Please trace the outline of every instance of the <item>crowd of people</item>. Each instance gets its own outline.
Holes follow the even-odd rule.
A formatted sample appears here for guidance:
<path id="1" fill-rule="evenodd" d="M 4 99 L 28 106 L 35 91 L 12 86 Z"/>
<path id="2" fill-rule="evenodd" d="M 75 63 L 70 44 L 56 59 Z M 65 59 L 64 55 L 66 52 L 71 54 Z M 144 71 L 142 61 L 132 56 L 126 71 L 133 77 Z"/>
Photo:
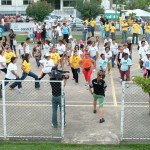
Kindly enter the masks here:
<path id="1" fill-rule="evenodd" d="M 0 42 L 0 71 L 7 75 L 4 80 L 7 80 L 4 84 L 8 84 L 8 79 L 9 80 L 18 80 L 20 81 L 25 80 L 26 77 L 29 76 L 35 79 L 35 88 L 38 89 L 40 88 L 40 83 L 39 81 L 43 79 L 46 74 L 50 75 L 53 67 L 56 67 L 62 70 L 67 66 L 71 66 L 70 67 L 75 85 L 78 85 L 80 76 L 81 70 L 84 75 L 85 81 L 85 85 L 92 95 L 94 100 L 93 105 L 94 108 L 93 113 L 96 113 L 96 101 L 99 100 L 99 122 L 102 123 L 105 121 L 103 117 L 103 105 L 105 98 L 105 92 L 107 86 L 105 82 L 105 76 L 110 74 L 111 69 L 115 67 L 115 64 L 118 68 L 120 82 L 125 81 L 130 81 L 130 69 L 132 65 L 133 58 L 132 53 L 134 41 L 135 36 L 137 40 L 139 29 L 139 25 L 137 23 L 133 24 L 133 40 L 129 39 L 127 35 L 128 25 L 125 20 L 122 25 L 122 44 L 118 43 L 115 39 L 115 33 L 116 29 L 113 23 L 110 28 L 110 24 L 106 20 L 105 25 L 102 21 L 100 28 L 101 32 L 101 36 L 96 36 L 95 38 L 94 31 L 95 23 L 94 18 L 91 22 L 85 21 L 83 30 L 89 31 L 88 30 L 87 24 L 91 26 L 91 34 L 85 34 L 84 38 L 78 41 L 71 35 L 68 27 L 66 23 L 60 24 L 55 24 L 52 31 L 53 33 L 53 37 L 51 41 L 46 35 L 46 26 L 44 23 L 43 25 L 35 23 L 33 30 L 34 35 L 35 35 L 33 40 L 34 44 L 33 49 L 31 49 L 30 44 L 30 38 L 26 38 L 25 42 L 20 43 L 18 47 L 16 47 L 16 35 L 11 29 L 8 37 L 3 36 Z M 148 34 L 144 37 L 139 41 L 138 40 L 136 42 L 139 55 L 139 60 L 141 72 L 143 72 L 143 76 L 146 78 L 150 78 L 150 59 L 149 42 L 147 39 Z M 31 66 L 32 66 L 29 59 L 33 57 L 38 68 L 42 67 L 41 74 L 39 75 L 31 71 Z M 22 70 L 22 76 L 18 76 L 17 69 L 18 71 L 17 57 L 19 57 L 23 60 L 21 68 Z M 13 89 L 18 86 L 19 93 L 23 93 L 21 82 L 15 82 L 9 86 Z M 94 72 L 98 69 L 97 78 L 93 80 L 91 78 L 92 72 Z M 101 49 L 100 44 L 101 38 L 103 39 L 102 42 L 103 47 Z M 148 33 L 149 25 L 146 29 L 146 33 Z M 53 124 L 57 125 L 55 118 Z M 127 83 L 127 89 L 129 86 Z M 54 96 L 55 99 L 58 96 Z M 16 48 L 18 51 L 17 53 Z"/>

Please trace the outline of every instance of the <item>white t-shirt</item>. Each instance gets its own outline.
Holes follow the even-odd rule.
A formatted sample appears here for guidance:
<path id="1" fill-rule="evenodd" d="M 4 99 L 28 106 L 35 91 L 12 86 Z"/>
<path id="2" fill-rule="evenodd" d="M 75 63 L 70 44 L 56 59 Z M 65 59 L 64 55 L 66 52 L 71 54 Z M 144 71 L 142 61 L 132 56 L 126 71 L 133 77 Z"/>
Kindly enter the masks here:
<path id="1" fill-rule="evenodd" d="M 104 41 L 104 46 L 105 44 L 105 43 L 109 42 L 112 43 L 112 39 L 107 40 L 106 38 Z"/>
<path id="2" fill-rule="evenodd" d="M 42 70 L 43 73 L 50 73 L 52 69 L 53 66 L 54 68 L 54 63 L 52 59 L 49 60 L 43 59 L 44 60 L 40 60 L 40 64 L 41 62 L 44 66 L 44 68 Z"/>
<path id="3" fill-rule="evenodd" d="M 7 78 L 12 80 L 17 78 L 16 77 L 11 71 L 15 71 L 13 72 L 17 73 L 17 66 L 18 65 L 11 63 L 8 65 L 6 77 Z"/>
<path id="4" fill-rule="evenodd" d="M 3 27 L 5 23 L 3 17 L 1 20 L 1 24 Z"/>
<path id="5" fill-rule="evenodd" d="M 5 66 L 6 66 L 6 61 L 5 57 L 0 55 L 0 62 L 1 63 Z M 0 63 L 0 65 L 0 69 L 4 69 L 4 68 Z"/>
<path id="6" fill-rule="evenodd" d="M 37 30 L 37 24 L 34 24 L 33 27 L 33 31 L 36 32 Z"/>
<path id="7" fill-rule="evenodd" d="M 84 53 L 82 52 L 84 51 L 80 50 L 77 52 L 78 56 L 80 56 Z"/>
<path id="8" fill-rule="evenodd" d="M 110 62 L 112 56 L 112 52 L 110 50 L 108 53 L 105 51 L 102 53 L 106 56 L 104 57 L 108 59 L 108 62 Z"/>
<path id="9" fill-rule="evenodd" d="M 111 43 L 110 49 L 113 53 L 115 56 L 118 52 L 118 44 L 116 42 L 115 44 Z"/>
<path id="10" fill-rule="evenodd" d="M 30 54 L 30 49 L 29 44 L 25 43 L 26 44 L 25 48 L 25 52 L 29 54 Z"/>
<path id="11" fill-rule="evenodd" d="M 128 54 L 130 57 L 130 52 L 128 48 L 126 48 L 126 50 L 125 48 L 123 52 Z"/>
<path id="12" fill-rule="evenodd" d="M 44 55 L 48 53 L 51 53 L 49 52 L 51 47 L 47 44 L 44 44 L 43 47 Z"/>
<path id="13" fill-rule="evenodd" d="M 73 39 L 71 42 L 71 47 L 73 51 L 76 45 L 75 41 Z"/>
<path id="14" fill-rule="evenodd" d="M 146 69 L 150 70 L 150 57 L 148 60 L 147 56 L 146 56 L 142 58 L 143 64 L 143 65 Z"/>
<path id="15" fill-rule="evenodd" d="M 146 45 L 144 47 L 140 47 L 139 50 L 140 59 L 142 56 L 142 58 L 146 56 L 146 51 L 147 53 L 148 49 Z"/>
<path id="16" fill-rule="evenodd" d="M 62 37 L 62 31 L 60 26 L 56 26 L 58 27 L 56 29 L 60 37 L 61 35 Z"/>
<path id="17" fill-rule="evenodd" d="M 18 50 L 20 50 L 20 54 L 23 55 L 24 53 L 24 49 L 22 45 L 21 44 L 18 46 Z"/>
<path id="18" fill-rule="evenodd" d="M 62 55 L 66 50 L 66 48 L 64 44 L 60 45 L 58 43 L 56 48 L 58 51 L 59 55 Z"/>
<path id="19" fill-rule="evenodd" d="M 94 48 L 92 45 L 89 50 L 90 56 L 92 57 L 96 56 L 97 51 L 98 53 L 98 49 L 95 45 Z"/>

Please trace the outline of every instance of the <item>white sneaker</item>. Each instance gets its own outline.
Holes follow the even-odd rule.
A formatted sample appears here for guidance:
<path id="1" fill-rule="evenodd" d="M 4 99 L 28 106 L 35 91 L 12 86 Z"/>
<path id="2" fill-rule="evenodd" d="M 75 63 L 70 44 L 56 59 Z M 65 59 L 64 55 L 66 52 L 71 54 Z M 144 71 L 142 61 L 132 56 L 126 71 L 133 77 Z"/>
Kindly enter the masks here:
<path id="1" fill-rule="evenodd" d="M 126 84 L 126 87 L 129 88 L 129 84 Z"/>
<path id="2" fill-rule="evenodd" d="M 92 70 L 95 72 L 96 70 L 97 69 Z"/>
<path id="3" fill-rule="evenodd" d="M 21 89 L 18 89 L 18 91 L 20 94 L 24 94 L 23 93 Z"/>

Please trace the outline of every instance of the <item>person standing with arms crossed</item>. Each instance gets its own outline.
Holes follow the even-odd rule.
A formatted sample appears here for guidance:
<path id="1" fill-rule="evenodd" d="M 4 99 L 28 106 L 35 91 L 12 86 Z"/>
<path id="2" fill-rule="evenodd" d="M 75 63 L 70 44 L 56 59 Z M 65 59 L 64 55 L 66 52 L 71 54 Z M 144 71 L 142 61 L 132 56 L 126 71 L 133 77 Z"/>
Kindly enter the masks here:
<path id="1" fill-rule="evenodd" d="M 128 22 L 127 24 L 125 19 L 124 22 L 122 24 L 122 44 L 126 42 L 128 38 Z"/>
<path id="2" fill-rule="evenodd" d="M 94 33 L 96 24 L 95 20 L 92 18 L 90 22 L 91 28 L 92 37 L 94 37 Z"/>
<path id="3" fill-rule="evenodd" d="M 94 99 L 93 103 L 93 107 L 94 107 L 93 113 L 94 113 L 98 112 L 96 111 L 97 99 L 99 102 L 99 123 L 101 123 L 105 122 L 104 118 L 103 117 L 103 106 L 105 98 L 105 93 L 107 86 L 104 80 L 103 79 L 103 72 L 101 71 L 100 70 L 97 74 L 97 78 L 93 79 L 91 85 L 90 83 L 89 90 L 91 94 L 92 94 Z M 93 87 L 93 91 L 92 89 Z"/>
<path id="4" fill-rule="evenodd" d="M 133 24 L 133 33 L 132 40 L 132 44 L 134 44 L 135 36 L 136 38 L 136 43 L 138 46 L 138 35 L 140 30 L 140 26 L 137 21 L 135 22 L 137 23 Z"/>

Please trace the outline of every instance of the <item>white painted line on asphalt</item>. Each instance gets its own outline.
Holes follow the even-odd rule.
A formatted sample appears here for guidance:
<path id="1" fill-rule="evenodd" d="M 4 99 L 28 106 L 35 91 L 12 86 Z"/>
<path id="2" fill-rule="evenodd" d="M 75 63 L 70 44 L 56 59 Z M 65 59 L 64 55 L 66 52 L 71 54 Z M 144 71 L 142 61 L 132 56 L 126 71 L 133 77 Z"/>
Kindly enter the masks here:
<path id="1" fill-rule="evenodd" d="M 117 102 L 115 89 L 113 76 L 112 71 L 111 69 L 110 74 L 110 76 L 112 88 L 112 92 L 114 104 L 114 106 L 117 106 Z"/>

